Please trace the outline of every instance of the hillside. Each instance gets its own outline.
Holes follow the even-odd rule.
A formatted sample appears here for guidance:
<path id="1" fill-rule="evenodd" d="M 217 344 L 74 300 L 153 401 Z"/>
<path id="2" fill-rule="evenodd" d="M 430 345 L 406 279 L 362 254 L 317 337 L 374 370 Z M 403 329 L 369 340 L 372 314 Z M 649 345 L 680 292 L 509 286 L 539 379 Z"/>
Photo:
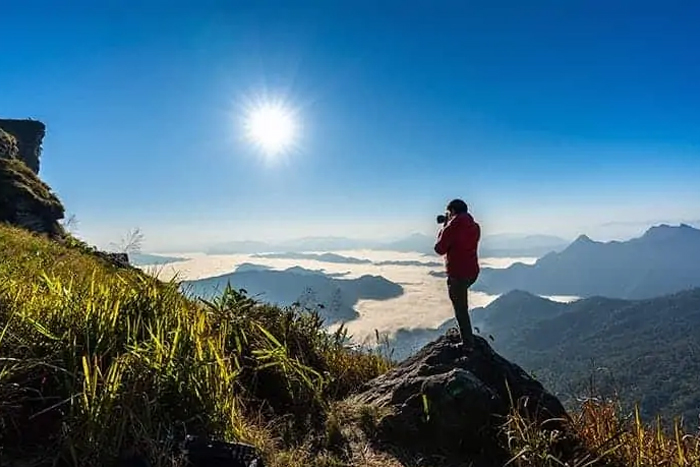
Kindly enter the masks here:
<path id="1" fill-rule="evenodd" d="M 636 299 L 649 298 L 700 286 L 700 230 L 684 224 L 677 226 L 661 225 L 650 228 L 640 237 L 627 241 L 597 242 L 583 235 L 561 252 L 547 254 L 532 265 L 515 264 L 505 269 L 485 268 L 472 289 L 492 294 L 500 294 L 515 290 L 522 290 L 538 295 L 605 296 L 615 298 Z"/>
<path id="2" fill-rule="evenodd" d="M 529 326 L 522 322 L 518 332 L 505 330 L 513 327 L 503 319 L 486 328 L 496 339 L 494 347 L 535 374 L 566 401 L 584 392 L 590 381 L 591 374 L 595 368 L 605 369 L 595 372 L 599 387 L 609 395 L 615 390 L 628 405 L 639 401 L 642 416 L 647 421 L 660 414 L 668 420 L 681 414 L 692 427 L 696 426 L 700 413 L 700 393 L 696 390 L 700 385 L 700 334 L 690 331 L 700 326 L 700 288 L 648 300 L 628 301 L 596 297 L 557 307 L 559 312 L 544 320 L 542 315 L 533 317 L 537 322 Z"/>
<path id="3" fill-rule="evenodd" d="M 691 425 L 699 418 L 700 396 L 696 389 L 700 384 L 700 334 L 691 331 L 700 326 L 700 288 L 651 299 L 634 301 L 594 297 L 571 303 L 554 302 L 522 291 L 514 291 L 500 297 L 488 306 L 472 310 L 473 323 L 482 335 L 493 338 L 492 345 L 498 352 L 533 373 L 570 407 L 575 398 L 587 393 L 593 374 L 599 390 L 609 395 L 616 391 L 628 409 L 634 403 L 639 402 L 643 420 L 650 421 L 659 414 L 668 420 L 682 414 Z M 419 348 L 454 325 L 453 320 L 449 320 L 436 330 L 423 329 L 398 332 L 392 344 L 402 350 Z"/>
<path id="4" fill-rule="evenodd" d="M 342 335 L 325 335 L 312 314 L 296 314 L 292 311 L 258 304 L 231 290 L 207 306 L 190 301 L 178 292 L 177 284 L 160 282 L 135 269 L 115 267 L 78 242 L 61 244 L 0 223 L 0 377 L 1 458 L 38 463 L 25 465 L 109 465 L 126 450 L 144 451 L 152 460 L 161 455 L 160 466 L 169 455 L 168 437 L 180 434 L 208 435 L 251 443 L 280 458 L 302 463 L 314 448 L 303 444 L 303 439 L 323 441 L 330 403 L 345 396 L 361 384 L 389 368 L 388 362 L 372 354 L 346 351 Z M 275 426 L 266 426 L 274 418 Z"/>
<path id="5" fill-rule="evenodd" d="M 360 299 L 383 300 L 400 296 L 403 292 L 403 287 L 380 276 L 367 275 L 352 279 L 340 278 L 332 274 L 295 267 L 280 271 L 247 264 L 232 273 L 193 281 L 182 282 L 183 289 L 187 294 L 209 299 L 223 291 L 229 283 L 236 289 L 245 289 L 249 294 L 269 303 L 286 306 L 296 303 L 316 308 L 320 303 L 323 307 L 317 311 L 326 325 L 352 320 L 359 316 L 354 307 Z"/>

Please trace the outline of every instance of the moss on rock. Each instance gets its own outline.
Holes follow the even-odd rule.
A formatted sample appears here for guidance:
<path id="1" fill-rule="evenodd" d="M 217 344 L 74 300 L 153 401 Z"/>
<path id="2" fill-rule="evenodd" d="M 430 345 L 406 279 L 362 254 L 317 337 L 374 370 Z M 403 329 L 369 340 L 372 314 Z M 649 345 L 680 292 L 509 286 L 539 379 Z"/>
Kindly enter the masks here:
<path id="1" fill-rule="evenodd" d="M 0 222 L 6 222 L 39 233 L 43 233 L 56 238 L 64 233 L 58 221 L 64 217 L 64 207 L 48 185 L 41 180 L 25 163 L 18 159 L 3 157 L 0 161 Z"/>
<path id="2" fill-rule="evenodd" d="M 15 137 L 0 128 L 0 158 L 17 158 L 19 154 L 18 146 Z"/>

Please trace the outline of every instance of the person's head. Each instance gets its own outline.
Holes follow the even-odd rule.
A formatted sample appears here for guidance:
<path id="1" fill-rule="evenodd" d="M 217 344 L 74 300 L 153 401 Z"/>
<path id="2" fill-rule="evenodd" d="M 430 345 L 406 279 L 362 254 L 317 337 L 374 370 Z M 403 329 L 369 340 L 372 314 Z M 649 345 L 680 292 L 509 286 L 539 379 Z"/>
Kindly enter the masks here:
<path id="1" fill-rule="evenodd" d="M 448 203 L 446 209 L 450 216 L 453 217 L 460 214 L 468 212 L 468 206 L 463 200 L 459 199 L 454 199 Z"/>

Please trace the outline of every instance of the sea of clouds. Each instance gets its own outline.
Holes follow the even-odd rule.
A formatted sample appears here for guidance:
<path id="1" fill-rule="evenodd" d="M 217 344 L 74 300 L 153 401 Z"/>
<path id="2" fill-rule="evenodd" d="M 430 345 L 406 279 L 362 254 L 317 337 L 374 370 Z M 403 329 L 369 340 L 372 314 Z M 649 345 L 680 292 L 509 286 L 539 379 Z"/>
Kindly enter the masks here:
<path id="1" fill-rule="evenodd" d="M 243 263 L 259 264 L 281 270 L 295 266 L 332 273 L 349 273 L 343 278 L 353 278 L 368 274 L 381 276 L 404 287 L 404 294 L 397 298 L 382 301 L 372 300 L 362 300 L 355 307 L 361 317 L 345 324 L 354 341 L 359 343 L 373 340 L 376 332 L 391 337 L 398 329 L 435 328 L 454 316 L 447 293 L 445 279 L 429 275 L 429 271 L 441 271 L 441 267 L 363 264 L 343 264 L 323 262 L 315 260 L 299 260 L 253 257 L 247 254 L 209 255 L 198 253 L 183 253 L 171 255 L 188 259 L 164 265 L 142 267 L 148 272 L 162 279 L 196 280 L 230 273 Z M 408 261 L 435 262 L 437 258 L 424 256 L 418 253 L 403 253 L 390 251 L 355 250 L 332 252 L 347 257 L 368 259 L 374 262 L 391 261 Z M 516 262 L 532 264 L 537 258 L 481 258 L 481 267 L 504 268 Z M 472 291 L 469 295 L 470 308 L 486 306 L 499 296 Z M 576 297 L 548 297 L 554 300 L 569 301 Z"/>

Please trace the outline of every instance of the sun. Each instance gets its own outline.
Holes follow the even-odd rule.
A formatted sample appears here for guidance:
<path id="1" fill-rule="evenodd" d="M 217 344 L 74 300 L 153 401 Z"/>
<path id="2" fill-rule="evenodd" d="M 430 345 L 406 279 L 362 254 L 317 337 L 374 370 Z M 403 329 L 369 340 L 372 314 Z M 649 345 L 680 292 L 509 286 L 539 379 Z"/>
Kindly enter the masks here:
<path id="1" fill-rule="evenodd" d="M 245 120 L 245 129 L 247 138 L 269 156 L 279 155 L 290 151 L 295 144 L 298 133 L 298 124 L 296 114 L 291 108 L 279 103 L 265 102 L 252 107 L 247 113 Z"/>

